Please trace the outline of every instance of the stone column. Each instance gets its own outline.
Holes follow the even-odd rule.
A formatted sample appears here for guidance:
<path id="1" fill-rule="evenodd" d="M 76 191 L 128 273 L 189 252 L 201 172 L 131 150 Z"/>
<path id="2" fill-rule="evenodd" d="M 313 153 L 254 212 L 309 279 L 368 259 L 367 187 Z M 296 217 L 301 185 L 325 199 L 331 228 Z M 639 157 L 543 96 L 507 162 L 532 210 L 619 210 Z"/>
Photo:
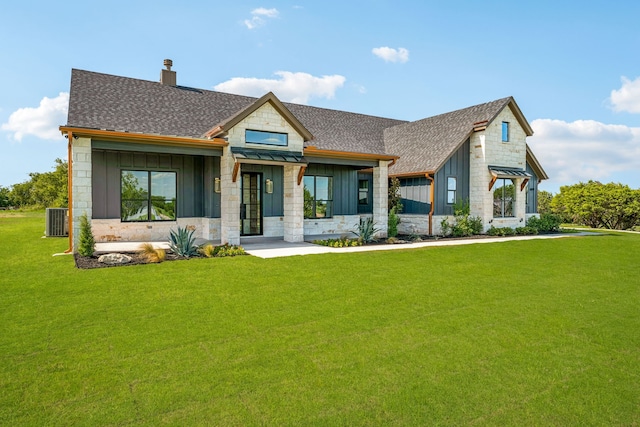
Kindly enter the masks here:
<path id="1" fill-rule="evenodd" d="M 388 161 L 379 161 L 379 166 L 373 168 L 373 220 L 376 226 L 379 230 L 376 236 L 379 237 L 387 237 L 388 227 Z"/>
<path id="2" fill-rule="evenodd" d="M 300 242 L 304 241 L 304 187 L 302 181 L 298 186 L 298 176 L 301 166 L 297 165 L 285 165 L 284 170 L 284 241 L 291 242 Z"/>
<path id="3" fill-rule="evenodd" d="M 230 147 L 225 147 L 220 161 L 221 169 L 221 240 L 222 244 L 240 245 L 240 171 L 238 171 L 236 183 L 232 181 L 234 167 L 235 163 L 231 151 Z"/>
<path id="4" fill-rule="evenodd" d="M 72 197 L 73 251 L 75 252 L 78 248 L 80 232 L 80 218 L 84 213 L 91 222 L 92 214 L 92 169 L 91 138 L 79 138 L 72 141 Z"/>

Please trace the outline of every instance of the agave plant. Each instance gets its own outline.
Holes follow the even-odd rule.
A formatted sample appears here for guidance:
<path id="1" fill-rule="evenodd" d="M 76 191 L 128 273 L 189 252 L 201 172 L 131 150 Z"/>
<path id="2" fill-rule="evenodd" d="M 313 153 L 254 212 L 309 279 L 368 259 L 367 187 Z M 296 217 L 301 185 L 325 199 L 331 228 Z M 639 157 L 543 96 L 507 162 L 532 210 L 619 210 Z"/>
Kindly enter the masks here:
<path id="1" fill-rule="evenodd" d="M 355 234 L 357 234 L 360 240 L 365 244 L 373 242 L 375 239 L 375 235 L 380 229 L 375 227 L 375 222 L 374 224 L 373 218 L 369 217 L 365 219 L 361 218 L 358 230 Z"/>
<path id="2" fill-rule="evenodd" d="M 195 243 L 195 239 L 193 236 L 195 230 L 189 230 L 185 228 L 178 227 L 178 231 L 170 230 L 170 239 L 169 246 L 172 251 L 176 254 L 187 258 L 198 254 L 198 247 Z"/>

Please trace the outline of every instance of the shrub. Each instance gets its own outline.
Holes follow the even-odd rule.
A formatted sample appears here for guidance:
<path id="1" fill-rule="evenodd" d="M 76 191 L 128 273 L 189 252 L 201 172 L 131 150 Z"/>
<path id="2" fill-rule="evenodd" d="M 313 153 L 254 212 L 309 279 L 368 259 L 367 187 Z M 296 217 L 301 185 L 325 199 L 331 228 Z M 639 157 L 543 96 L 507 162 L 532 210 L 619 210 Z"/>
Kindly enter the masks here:
<path id="1" fill-rule="evenodd" d="M 516 234 L 516 230 L 510 227 L 497 227 L 491 226 L 491 227 L 487 232 L 488 235 L 493 236 L 511 236 Z"/>
<path id="2" fill-rule="evenodd" d="M 242 255 L 246 255 L 246 253 L 241 246 L 225 244 L 223 245 L 214 246 L 210 244 L 206 244 L 198 250 L 201 254 L 208 258 L 215 257 L 224 257 Z"/>
<path id="3" fill-rule="evenodd" d="M 146 263 L 159 263 L 163 262 L 166 258 L 166 253 L 164 249 L 160 248 L 154 248 L 153 244 L 149 243 L 143 243 L 140 247 L 139 253 Z"/>
<path id="4" fill-rule="evenodd" d="M 547 233 L 558 232 L 560 229 L 561 219 L 559 216 L 552 214 L 543 214 L 539 217 L 531 217 L 527 222 L 528 227 L 536 229 L 538 233 Z"/>
<path id="5" fill-rule="evenodd" d="M 348 247 L 361 246 L 362 242 L 358 239 L 351 239 L 343 237 L 343 238 L 334 239 L 316 240 L 313 241 L 314 244 L 325 246 L 338 248 L 343 247 Z"/>
<path id="6" fill-rule="evenodd" d="M 538 234 L 538 230 L 535 228 L 527 226 L 523 227 L 517 227 L 515 230 L 516 235 L 533 235 Z"/>
<path id="7" fill-rule="evenodd" d="M 444 236 L 450 235 L 454 237 L 466 237 L 481 234 L 483 227 L 482 219 L 477 216 L 470 216 L 470 207 L 468 202 L 457 201 L 454 207 L 454 220 L 453 224 L 449 224 L 448 219 L 443 219 L 441 222 L 441 229 Z"/>
<path id="8" fill-rule="evenodd" d="M 396 212 L 397 211 L 397 207 L 395 206 L 393 207 L 392 207 L 389 213 L 388 220 L 388 237 L 396 237 L 398 234 L 398 224 L 400 223 L 400 219 Z"/>
<path id="9" fill-rule="evenodd" d="M 178 227 L 178 231 L 170 230 L 170 240 L 169 245 L 172 251 L 177 255 L 189 258 L 198 254 L 198 248 L 195 243 L 195 239 L 193 236 L 195 230 L 189 230 L 185 228 Z"/>
<path id="10" fill-rule="evenodd" d="M 375 235 L 380 229 L 376 228 L 374 223 L 373 218 L 369 217 L 364 219 L 361 218 L 358 230 L 355 234 L 359 237 L 360 241 L 365 244 L 375 241 Z"/>
<path id="11" fill-rule="evenodd" d="M 95 239 L 92 232 L 90 223 L 86 214 L 84 212 L 80 219 L 80 226 L 79 243 L 78 252 L 81 256 L 92 257 L 95 250 Z"/>

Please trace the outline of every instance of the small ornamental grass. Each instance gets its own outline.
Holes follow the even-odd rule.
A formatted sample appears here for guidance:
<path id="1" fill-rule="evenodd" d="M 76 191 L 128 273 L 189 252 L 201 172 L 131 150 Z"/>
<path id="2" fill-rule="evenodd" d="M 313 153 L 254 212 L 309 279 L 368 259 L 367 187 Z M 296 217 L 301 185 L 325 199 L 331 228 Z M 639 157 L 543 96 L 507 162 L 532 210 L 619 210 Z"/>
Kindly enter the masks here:
<path id="1" fill-rule="evenodd" d="M 150 243 L 144 243 L 140 246 L 139 253 L 146 263 L 159 263 L 163 262 L 166 258 L 166 251 L 161 248 L 156 248 Z"/>

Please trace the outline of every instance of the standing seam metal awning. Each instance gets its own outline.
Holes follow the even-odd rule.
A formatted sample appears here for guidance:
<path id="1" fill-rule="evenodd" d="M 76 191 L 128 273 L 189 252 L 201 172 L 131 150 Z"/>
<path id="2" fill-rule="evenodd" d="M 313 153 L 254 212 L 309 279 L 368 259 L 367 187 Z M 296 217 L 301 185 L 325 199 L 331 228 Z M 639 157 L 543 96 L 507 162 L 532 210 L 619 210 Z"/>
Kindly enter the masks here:
<path id="1" fill-rule="evenodd" d="M 231 151 L 236 161 L 247 160 L 251 160 L 263 162 L 292 163 L 305 163 L 303 160 L 303 156 L 302 152 L 293 152 L 270 150 L 252 150 L 233 147 L 232 146 Z"/>
<path id="2" fill-rule="evenodd" d="M 232 181 L 236 182 L 240 166 L 240 163 L 248 163 L 272 165 L 299 164 L 301 167 L 298 174 L 298 185 L 300 185 L 307 166 L 307 163 L 303 157 L 303 152 L 294 152 L 270 150 L 251 149 L 247 149 L 235 147 L 231 147 L 231 152 L 235 160 L 235 164 L 232 173 Z"/>
<path id="3" fill-rule="evenodd" d="M 489 166 L 488 168 L 490 172 L 493 176 L 489 184 L 489 190 L 490 192 L 497 179 L 505 178 L 506 179 L 520 178 L 524 178 L 520 188 L 521 192 L 522 191 L 532 176 L 532 175 L 525 171 L 524 169 L 507 167 L 495 166 Z"/>

